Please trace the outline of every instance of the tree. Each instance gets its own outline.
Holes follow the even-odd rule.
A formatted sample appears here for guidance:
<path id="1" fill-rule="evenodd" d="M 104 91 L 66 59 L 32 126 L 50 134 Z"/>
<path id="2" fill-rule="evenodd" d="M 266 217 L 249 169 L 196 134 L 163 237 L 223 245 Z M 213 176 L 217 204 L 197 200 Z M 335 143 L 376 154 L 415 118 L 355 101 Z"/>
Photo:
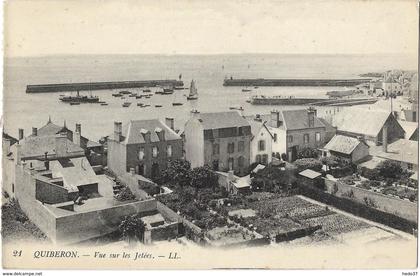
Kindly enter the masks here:
<path id="1" fill-rule="evenodd" d="M 335 167 L 339 165 L 339 160 L 338 162 L 337 158 L 330 156 L 326 157 L 322 157 L 320 162 L 326 166 L 326 171 L 330 170 L 330 168 Z"/>
<path id="2" fill-rule="evenodd" d="M 144 234 L 146 227 L 145 223 L 141 220 L 141 217 L 137 214 L 133 214 L 135 215 L 126 216 L 124 217 L 119 226 L 119 230 L 124 240 L 125 239 L 129 241 L 127 242 L 133 241 L 131 240 L 136 239 L 142 242 L 144 242 Z"/>
<path id="3" fill-rule="evenodd" d="M 288 160 L 287 159 L 287 155 L 284 153 L 281 154 L 281 159 L 284 161 Z"/>
<path id="4" fill-rule="evenodd" d="M 318 158 L 318 152 L 317 150 L 312 148 L 306 147 L 307 148 L 303 148 L 297 153 L 297 157 L 298 159 L 307 158 Z"/>
<path id="5" fill-rule="evenodd" d="M 322 165 L 321 161 L 318 160 L 313 158 L 303 158 L 295 161 L 294 164 L 297 168 L 299 173 L 300 172 L 304 170 L 309 169 L 316 171 L 321 171 L 322 167 Z"/>
<path id="6" fill-rule="evenodd" d="M 190 175 L 191 179 L 191 186 L 195 188 L 197 194 L 198 190 L 198 189 L 208 187 L 212 188 L 213 190 L 217 187 L 218 183 L 218 178 L 216 174 L 211 170 L 209 166 L 206 165 L 201 167 L 197 167 L 192 170 Z"/>
<path id="7" fill-rule="evenodd" d="M 391 178 L 395 179 L 400 177 L 403 173 L 403 169 L 400 164 L 400 163 L 395 161 L 389 160 L 385 160 L 378 164 L 379 165 L 375 168 L 378 169 L 380 175 L 386 178 Z"/>
<path id="8" fill-rule="evenodd" d="M 160 180 L 161 183 L 166 183 L 174 185 L 182 186 L 186 186 L 190 184 L 191 179 L 190 174 L 191 170 L 191 166 L 189 162 L 185 160 L 179 159 L 171 161 L 168 162 L 168 164 L 167 169 L 162 172 L 162 176 Z"/>
<path id="9" fill-rule="evenodd" d="M 130 189 L 126 186 L 125 186 L 113 197 L 119 201 L 126 201 L 135 199 L 135 196 Z"/>

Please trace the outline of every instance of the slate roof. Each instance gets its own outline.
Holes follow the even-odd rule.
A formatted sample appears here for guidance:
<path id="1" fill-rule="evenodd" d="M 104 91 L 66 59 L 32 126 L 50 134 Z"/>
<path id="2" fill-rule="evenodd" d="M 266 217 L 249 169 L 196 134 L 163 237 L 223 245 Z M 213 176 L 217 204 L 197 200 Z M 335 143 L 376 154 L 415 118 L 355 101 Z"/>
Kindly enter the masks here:
<path id="1" fill-rule="evenodd" d="M 160 129 L 165 131 L 165 141 L 174 140 L 178 140 L 182 138 L 164 123 L 157 119 L 152 119 L 150 120 L 132 120 L 127 124 L 123 128 L 122 133 L 124 137 L 123 143 L 128 144 L 138 144 L 145 143 L 144 135 L 140 132 L 146 130 L 150 131 L 150 136 L 151 142 L 156 142 L 160 141 L 156 131 Z"/>
<path id="2" fill-rule="evenodd" d="M 218 129 L 223 128 L 238 127 L 249 126 L 249 122 L 236 111 L 230 111 L 228 112 L 203 113 L 196 114 L 198 117 L 204 129 Z"/>
<path id="3" fill-rule="evenodd" d="M 415 141 L 403 139 L 399 139 L 392 143 L 388 144 L 387 152 L 378 152 L 376 156 L 392 160 L 418 165 L 418 141 Z"/>
<path id="4" fill-rule="evenodd" d="M 279 128 L 288 130 L 292 130 L 305 129 L 309 128 L 308 111 L 307 109 L 300 109 L 298 110 L 285 110 L 279 111 L 279 120 L 283 121 L 283 125 Z M 321 119 L 316 116 L 314 118 L 314 126 L 311 128 L 321 128 L 326 126 L 321 120 Z M 260 120 L 269 122 L 271 119 L 271 114 L 260 114 Z M 249 116 L 246 118 L 250 119 L 255 118 L 255 116 Z"/>
<path id="5" fill-rule="evenodd" d="M 64 126 L 59 126 L 51 122 L 48 122 L 47 124 L 37 130 L 37 136 L 47 136 L 54 135 L 60 132 L 65 131 L 71 131 Z M 29 137 L 33 137 L 32 133 Z"/>
<path id="6" fill-rule="evenodd" d="M 308 110 L 306 109 L 302 109 L 304 110 L 283 110 L 280 114 L 280 115 L 283 119 L 283 124 L 287 130 L 293 130 L 310 128 L 309 125 L 308 114 Z M 316 128 L 325 127 L 325 125 L 321 122 L 317 116 L 314 116 L 314 126 L 311 128 Z"/>
<path id="7" fill-rule="evenodd" d="M 35 157 L 42 156 L 47 152 L 50 154 L 55 154 L 56 144 L 56 139 L 55 135 L 53 136 L 31 136 L 27 137 L 20 142 L 21 149 L 20 154 L 21 158 Z M 67 153 L 71 154 L 76 153 L 84 154 L 84 150 L 80 147 L 72 142 L 66 138 Z"/>
<path id="8" fill-rule="evenodd" d="M 329 150 L 345 154 L 351 154 L 359 144 L 363 142 L 356 138 L 340 135 L 335 135 L 328 143 L 324 148 L 328 150 Z"/>
<path id="9" fill-rule="evenodd" d="M 333 125 L 336 126 L 338 131 L 342 131 L 359 134 L 362 134 L 370 136 L 377 136 L 387 120 L 391 114 L 391 111 L 379 110 L 372 110 L 361 108 L 349 108 L 338 113 L 333 119 Z"/>

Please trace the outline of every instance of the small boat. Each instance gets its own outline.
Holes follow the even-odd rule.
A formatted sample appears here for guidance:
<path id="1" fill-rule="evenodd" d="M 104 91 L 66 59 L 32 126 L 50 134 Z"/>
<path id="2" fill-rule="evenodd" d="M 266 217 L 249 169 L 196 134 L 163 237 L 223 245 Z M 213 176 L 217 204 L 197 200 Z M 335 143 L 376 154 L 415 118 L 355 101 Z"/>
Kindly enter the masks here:
<path id="1" fill-rule="evenodd" d="M 119 94 L 123 95 L 127 95 L 132 93 L 130 91 L 122 90 L 124 91 L 120 91 Z"/>
<path id="2" fill-rule="evenodd" d="M 138 104 L 137 102 L 137 106 L 138 106 L 142 107 L 144 104 L 139 102 Z"/>
<path id="3" fill-rule="evenodd" d="M 125 102 L 121 105 L 124 107 L 129 107 L 131 104 L 131 102 Z"/>
<path id="4" fill-rule="evenodd" d="M 158 104 L 156 104 L 155 107 L 160 108 L 158 107 L 162 107 L 162 105 Z"/>
<path id="5" fill-rule="evenodd" d="M 198 95 L 197 88 L 196 88 L 194 80 L 192 80 L 190 86 L 190 92 L 188 96 L 187 95 L 187 100 L 196 100 L 198 99 Z"/>
<path id="6" fill-rule="evenodd" d="M 174 89 L 177 90 L 182 90 L 185 88 L 181 86 L 175 86 Z"/>
<path id="7" fill-rule="evenodd" d="M 152 96 L 148 95 L 146 96 L 144 97 L 148 99 Z"/>
<path id="8" fill-rule="evenodd" d="M 179 102 L 175 102 L 171 104 L 174 106 L 180 106 L 184 104 L 180 102 Z"/>
<path id="9" fill-rule="evenodd" d="M 109 104 L 107 103 L 101 103 L 101 106 L 107 106 Z"/>
<path id="10" fill-rule="evenodd" d="M 129 95 L 129 97 L 137 97 L 137 95 L 132 93 L 132 94 Z"/>
<path id="11" fill-rule="evenodd" d="M 143 104 L 145 105 L 141 106 L 142 107 L 150 107 L 150 104 Z"/>
<path id="12" fill-rule="evenodd" d="M 113 93 L 112 96 L 116 97 L 120 97 L 123 95 L 118 93 Z"/>
<path id="13" fill-rule="evenodd" d="M 251 103 L 251 100 L 246 100 L 247 103 Z"/>
<path id="14" fill-rule="evenodd" d="M 238 110 L 243 111 L 244 110 L 242 106 L 230 106 L 229 109 L 232 110 Z"/>
<path id="15" fill-rule="evenodd" d="M 70 102 L 70 105 L 80 105 L 80 102 Z"/>
<path id="16" fill-rule="evenodd" d="M 242 89 L 242 92 L 249 92 L 253 90 L 250 89 Z"/>
<path id="17" fill-rule="evenodd" d="M 152 91 L 149 89 L 143 89 L 143 92 L 147 93 Z"/>
<path id="18" fill-rule="evenodd" d="M 142 95 L 136 95 L 135 97 L 136 99 L 140 99 L 144 96 Z"/>
<path id="19" fill-rule="evenodd" d="M 256 86 L 253 88 L 257 89 L 260 87 Z"/>

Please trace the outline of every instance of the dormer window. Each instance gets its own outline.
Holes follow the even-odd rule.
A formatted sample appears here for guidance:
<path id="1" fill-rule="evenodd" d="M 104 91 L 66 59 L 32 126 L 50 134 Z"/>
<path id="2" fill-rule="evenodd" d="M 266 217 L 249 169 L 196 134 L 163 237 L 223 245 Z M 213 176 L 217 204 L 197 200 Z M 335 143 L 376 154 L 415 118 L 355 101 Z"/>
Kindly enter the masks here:
<path id="1" fill-rule="evenodd" d="M 155 159 L 158 155 L 158 149 L 155 145 L 153 148 L 152 146 L 152 155 Z"/>
<path id="2" fill-rule="evenodd" d="M 139 160 L 143 160 L 144 158 L 144 148 L 140 148 L 138 155 L 139 159 Z"/>

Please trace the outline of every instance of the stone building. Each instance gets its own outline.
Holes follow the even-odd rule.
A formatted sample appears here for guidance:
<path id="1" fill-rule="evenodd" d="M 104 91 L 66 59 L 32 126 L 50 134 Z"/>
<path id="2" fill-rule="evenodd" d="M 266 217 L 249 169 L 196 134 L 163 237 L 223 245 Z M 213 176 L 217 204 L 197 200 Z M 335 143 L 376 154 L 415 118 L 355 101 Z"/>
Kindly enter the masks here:
<path id="1" fill-rule="evenodd" d="M 247 120 L 236 111 L 212 113 L 201 113 L 197 111 L 192 111 L 190 119 L 186 122 L 184 131 L 185 141 L 185 151 L 186 159 L 190 162 L 192 167 L 199 167 L 205 165 L 209 165 L 215 170 L 228 171 L 232 170 L 237 174 L 245 174 L 250 164 L 250 145 L 252 137 L 251 127 Z"/>
<path id="2" fill-rule="evenodd" d="M 132 120 L 123 128 L 121 122 L 114 122 L 114 134 L 109 136 L 108 141 L 108 148 L 107 163 L 109 169 L 118 175 L 128 172 L 133 168 L 136 174 L 151 178 L 158 177 L 162 170 L 166 169 L 168 161 L 183 158 L 183 146 L 181 137 L 173 130 L 174 122 L 172 118 L 167 118 L 164 123 L 157 119 L 147 120 Z"/>
<path id="3" fill-rule="evenodd" d="M 349 108 L 342 111 L 335 116 L 332 123 L 337 129 L 337 134 L 354 137 L 362 137 L 367 143 L 371 142 L 377 145 L 384 145 L 385 148 L 388 142 L 389 143 L 405 136 L 404 130 L 390 111 L 380 110 L 373 110 L 362 108 Z"/>
<path id="4" fill-rule="evenodd" d="M 316 110 L 312 108 L 307 109 L 293 110 L 272 111 L 269 116 L 268 125 L 271 133 L 273 133 L 274 138 L 272 149 L 275 154 L 286 154 L 289 161 L 293 161 L 296 160 L 298 152 L 305 148 L 310 148 L 317 149 L 325 145 L 326 127 L 317 116 Z"/>
<path id="5" fill-rule="evenodd" d="M 327 156 L 332 156 L 340 159 L 349 163 L 357 163 L 366 159 L 369 155 L 369 147 L 363 139 L 351 137 L 340 135 L 336 135 L 325 145 L 324 149 L 326 150 Z"/>

